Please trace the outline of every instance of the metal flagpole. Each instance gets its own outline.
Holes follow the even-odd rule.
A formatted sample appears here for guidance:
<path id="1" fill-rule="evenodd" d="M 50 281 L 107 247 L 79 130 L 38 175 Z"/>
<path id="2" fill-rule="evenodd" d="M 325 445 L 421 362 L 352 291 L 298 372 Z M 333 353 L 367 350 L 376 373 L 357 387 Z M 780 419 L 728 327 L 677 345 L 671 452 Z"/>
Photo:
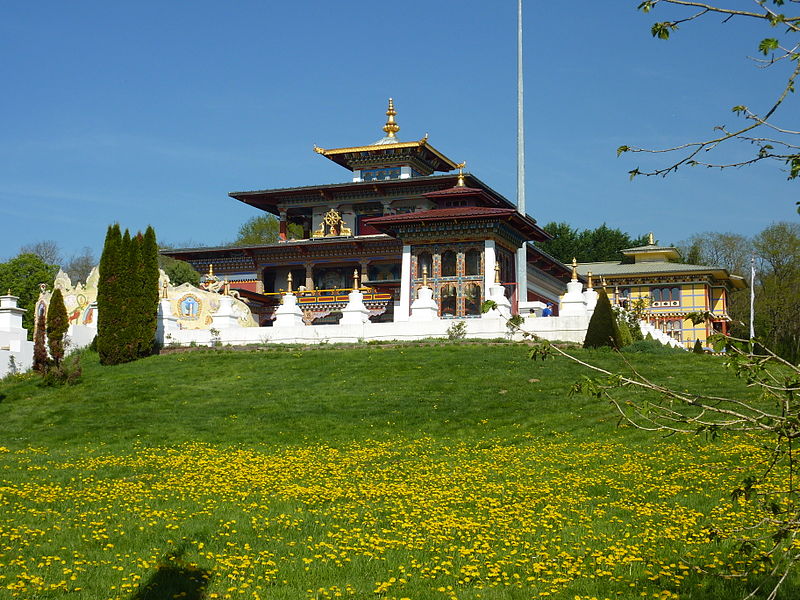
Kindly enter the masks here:
<path id="1" fill-rule="evenodd" d="M 522 0 L 518 0 L 518 41 L 517 56 L 518 84 L 518 117 L 517 140 L 518 161 L 517 184 L 517 209 L 520 214 L 526 215 L 525 194 L 525 170 L 524 147 L 523 71 L 522 36 Z M 517 252 L 517 293 L 518 301 L 527 302 L 527 241 L 522 246 Z"/>

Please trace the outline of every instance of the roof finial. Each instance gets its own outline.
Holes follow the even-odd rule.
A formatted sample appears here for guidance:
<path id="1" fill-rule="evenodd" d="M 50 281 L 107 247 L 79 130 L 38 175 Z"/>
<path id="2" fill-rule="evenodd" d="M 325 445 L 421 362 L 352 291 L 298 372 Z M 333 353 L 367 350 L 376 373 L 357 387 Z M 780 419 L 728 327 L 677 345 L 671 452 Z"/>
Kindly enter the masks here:
<path id="1" fill-rule="evenodd" d="M 648 237 L 648 244 L 651 245 L 655 245 L 654 237 L 653 232 L 649 232 Z"/>
<path id="2" fill-rule="evenodd" d="M 577 264 L 576 257 L 573 257 L 572 266 L 572 281 L 576 281 L 578 280 L 577 269 Z"/>
<path id="3" fill-rule="evenodd" d="M 388 108 L 386 114 L 388 118 L 383 130 L 389 138 L 396 138 L 395 134 L 399 131 L 400 127 L 396 123 L 394 119 L 395 115 L 397 114 L 394 108 L 393 99 L 389 98 L 388 104 Z"/>
<path id="4" fill-rule="evenodd" d="M 456 187 L 465 187 L 465 183 L 463 169 L 466 165 L 466 160 L 461 163 L 456 165 L 459 170 L 458 178 L 457 180 Z"/>

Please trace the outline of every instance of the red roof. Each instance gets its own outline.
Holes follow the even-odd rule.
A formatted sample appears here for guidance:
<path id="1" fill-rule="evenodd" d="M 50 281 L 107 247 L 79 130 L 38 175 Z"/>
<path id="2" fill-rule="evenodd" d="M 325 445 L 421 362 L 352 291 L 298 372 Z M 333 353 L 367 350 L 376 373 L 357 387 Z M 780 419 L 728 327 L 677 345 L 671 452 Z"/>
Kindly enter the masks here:
<path id="1" fill-rule="evenodd" d="M 527 216 L 522 215 L 514 209 L 477 206 L 471 207 L 458 207 L 440 208 L 422 211 L 377 217 L 364 220 L 364 223 L 379 230 L 390 229 L 392 225 L 399 225 L 404 223 L 478 219 L 483 220 L 499 220 L 508 221 L 532 240 L 546 240 L 552 238 L 538 226 L 534 220 Z"/>

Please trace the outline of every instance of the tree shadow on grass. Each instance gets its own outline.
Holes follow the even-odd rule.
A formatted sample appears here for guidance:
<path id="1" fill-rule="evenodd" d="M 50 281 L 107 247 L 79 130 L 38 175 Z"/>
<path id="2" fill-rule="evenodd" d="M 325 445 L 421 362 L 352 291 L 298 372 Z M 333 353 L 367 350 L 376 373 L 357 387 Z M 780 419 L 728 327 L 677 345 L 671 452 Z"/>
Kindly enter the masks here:
<path id="1" fill-rule="evenodd" d="M 177 598 L 184 600 L 204 600 L 213 571 L 204 569 L 196 565 L 186 562 L 180 559 L 184 552 L 182 549 L 166 555 L 157 565 L 156 570 L 129 600 L 163 600 Z"/>

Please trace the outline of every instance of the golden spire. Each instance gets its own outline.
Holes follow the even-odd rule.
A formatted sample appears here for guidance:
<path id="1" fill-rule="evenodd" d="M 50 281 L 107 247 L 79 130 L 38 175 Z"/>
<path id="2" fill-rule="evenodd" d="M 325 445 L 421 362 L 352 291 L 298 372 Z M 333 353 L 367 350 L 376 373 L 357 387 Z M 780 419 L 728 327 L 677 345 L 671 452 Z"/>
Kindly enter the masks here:
<path id="1" fill-rule="evenodd" d="M 423 264 L 422 269 L 422 280 L 423 278 L 422 285 L 423 287 L 427 287 L 427 279 L 428 273 L 426 264 Z"/>
<path id="2" fill-rule="evenodd" d="M 654 236 L 652 232 L 650 232 L 648 236 L 648 244 L 651 245 L 655 245 Z"/>
<path id="3" fill-rule="evenodd" d="M 209 269 L 207 275 L 208 278 L 212 278 L 214 277 L 213 268 L 213 263 L 210 263 L 209 265 Z"/>
<path id="4" fill-rule="evenodd" d="M 572 266 L 572 281 L 576 281 L 578 280 L 577 267 L 577 262 L 575 257 L 573 257 Z"/>
<path id="5" fill-rule="evenodd" d="M 293 279 L 291 271 L 289 271 L 287 275 L 287 293 L 290 294 L 292 293 L 292 289 Z"/>
<path id="6" fill-rule="evenodd" d="M 465 187 L 465 182 L 464 178 L 463 169 L 466 165 L 466 160 L 461 163 L 455 166 L 459 169 L 458 179 L 455 187 Z"/>
<path id="7" fill-rule="evenodd" d="M 592 273 L 591 271 L 588 271 L 588 278 L 587 287 L 588 289 L 592 289 L 593 286 Z"/>
<path id="8" fill-rule="evenodd" d="M 499 284 L 501 283 L 500 276 L 500 266 L 499 262 L 495 262 L 495 284 Z"/>
<path id="9" fill-rule="evenodd" d="M 358 269 L 354 269 L 353 276 L 353 290 L 357 290 L 359 287 L 359 278 Z"/>
<path id="10" fill-rule="evenodd" d="M 399 125 L 397 125 L 394 119 L 395 115 L 397 114 L 394 108 L 393 99 L 389 97 L 388 108 L 386 114 L 388 118 L 386 123 L 384 127 L 382 128 L 389 138 L 395 138 L 395 135 L 400 129 Z"/>

